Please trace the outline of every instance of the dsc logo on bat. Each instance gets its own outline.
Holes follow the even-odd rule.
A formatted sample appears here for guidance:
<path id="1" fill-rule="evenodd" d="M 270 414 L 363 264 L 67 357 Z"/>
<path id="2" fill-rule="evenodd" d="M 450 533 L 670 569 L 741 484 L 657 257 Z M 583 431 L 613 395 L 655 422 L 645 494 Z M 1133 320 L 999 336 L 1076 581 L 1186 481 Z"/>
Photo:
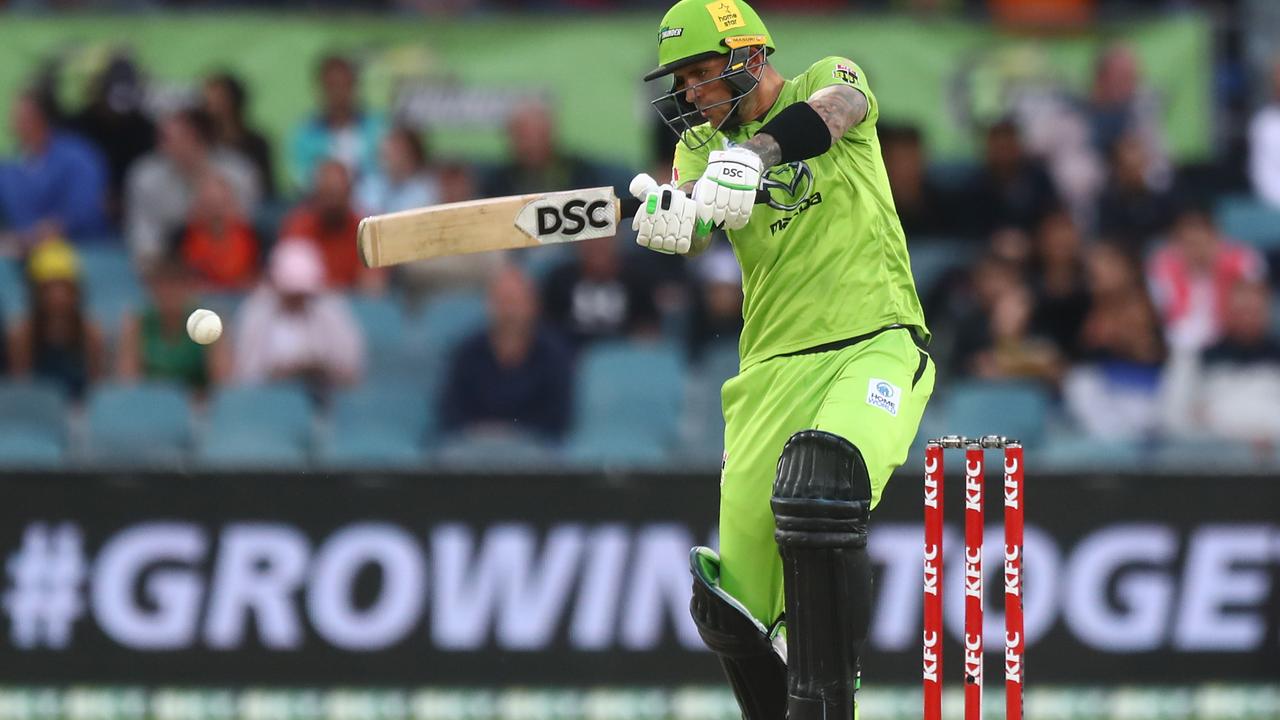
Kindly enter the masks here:
<path id="1" fill-rule="evenodd" d="M 526 204 L 517 215 L 515 224 L 525 234 L 541 243 L 554 243 L 612 236 L 616 231 L 615 202 L 610 188 L 550 194 Z"/>

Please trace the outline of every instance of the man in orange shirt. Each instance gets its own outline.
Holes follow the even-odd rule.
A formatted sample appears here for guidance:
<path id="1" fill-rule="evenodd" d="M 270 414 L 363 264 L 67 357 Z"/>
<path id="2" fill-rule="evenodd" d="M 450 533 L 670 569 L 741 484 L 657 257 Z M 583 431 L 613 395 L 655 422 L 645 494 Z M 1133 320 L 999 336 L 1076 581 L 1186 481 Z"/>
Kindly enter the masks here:
<path id="1" fill-rule="evenodd" d="M 382 271 L 365 268 L 358 258 L 355 239 L 360 217 L 353 207 L 351 178 L 346 167 L 336 160 L 326 160 L 317 166 L 310 197 L 288 215 L 281 226 L 280 239 L 304 238 L 317 244 L 324 259 L 329 286 L 339 288 L 357 287 L 367 290 L 380 290 L 386 282 Z"/>

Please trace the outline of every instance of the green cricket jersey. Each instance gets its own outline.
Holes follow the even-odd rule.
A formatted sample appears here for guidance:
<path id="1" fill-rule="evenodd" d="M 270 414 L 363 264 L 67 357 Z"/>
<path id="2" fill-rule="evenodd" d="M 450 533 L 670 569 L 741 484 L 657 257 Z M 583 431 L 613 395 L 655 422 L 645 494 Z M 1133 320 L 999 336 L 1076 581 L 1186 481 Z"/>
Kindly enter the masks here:
<path id="1" fill-rule="evenodd" d="M 746 228 L 727 232 L 743 272 L 744 326 L 739 343 L 742 370 L 768 358 L 867 333 L 894 323 L 916 327 L 924 338 L 929 336 L 911 273 L 905 238 L 895 209 L 875 127 L 879 108 L 861 69 L 849 59 L 828 57 L 812 65 L 805 73 L 786 81 L 777 100 L 766 116 L 696 150 L 677 143 L 674 176 L 677 186 L 702 176 L 711 150 L 745 142 L 787 105 L 805 101 L 819 88 L 840 84 L 853 86 L 867 97 L 868 115 L 825 153 L 809 160 L 776 166 L 767 171 L 762 185 L 771 193 L 768 205 L 757 205 Z M 689 131 L 701 137 L 712 129 L 706 123 Z"/>

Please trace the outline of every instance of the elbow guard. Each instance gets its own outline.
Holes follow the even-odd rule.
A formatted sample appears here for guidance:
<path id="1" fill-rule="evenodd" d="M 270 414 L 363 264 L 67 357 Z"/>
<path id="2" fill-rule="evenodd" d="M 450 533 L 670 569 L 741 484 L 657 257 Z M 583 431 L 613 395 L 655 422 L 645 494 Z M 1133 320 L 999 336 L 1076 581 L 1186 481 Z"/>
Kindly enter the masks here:
<path id="1" fill-rule="evenodd" d="M 767 133 L 777 142 L 780 150 L 780 164 L 804 160 L 820 155 L 828 150 L 832 144 L 831 132 L 826 123 L 816 110 L 807 102 L 798 102 L 786 107 L 759 129 L 758 133 Z"/>

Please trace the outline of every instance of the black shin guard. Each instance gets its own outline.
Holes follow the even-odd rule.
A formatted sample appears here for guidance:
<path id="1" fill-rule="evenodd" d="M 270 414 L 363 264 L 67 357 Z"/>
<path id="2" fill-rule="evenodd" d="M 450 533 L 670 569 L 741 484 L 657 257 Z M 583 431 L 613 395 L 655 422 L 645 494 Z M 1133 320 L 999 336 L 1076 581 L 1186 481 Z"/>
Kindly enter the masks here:
<path id="1" fill-rule="evenodd" d="M 772 501 L 776 524 L 776 538 L 782 558 L 785 591 L 788 674 L 787 720 L 849 720 L 853 718 L 859 654 L 867 634 L 871 602 L 871 568 L 866 548 L 871 496 L 870 482 L 863 457 L 855 446 L 837 435 L 808 429 L 790 437 L 779 460 Z"/>
<path id="2" fill-rule="evenodd" d="M 784 662 L 772 645 L 768 629 L 754 619 L 742 604 L 719 588 L 719 558 L 709 548 L 695 547 L 690 554 L 691 570 L 694 576 L 691 613 L 700 635 L 708 647 L 717 654 L 743 715 L 744 720 L 781 720 L 785 719 L 787 670 Z"/>

